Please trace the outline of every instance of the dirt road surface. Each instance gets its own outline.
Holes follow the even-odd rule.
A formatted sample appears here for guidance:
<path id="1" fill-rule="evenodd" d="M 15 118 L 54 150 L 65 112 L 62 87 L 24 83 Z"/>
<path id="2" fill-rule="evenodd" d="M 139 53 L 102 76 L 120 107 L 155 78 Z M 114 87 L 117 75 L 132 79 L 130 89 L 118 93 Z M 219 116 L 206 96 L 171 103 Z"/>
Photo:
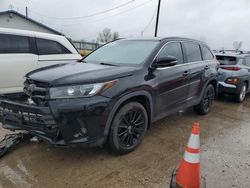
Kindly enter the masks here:
<path id="1" fill-rule="evenodd" d="M 11 152 L 0 160 L 0 188 L 25 187 L 56 187 L 120 187 L 149 187 L 158 188 L 169 187 L 172 170 L 178 166 L 183 154 L 184 149 L 191 131 L 192 124 L 197 120 L 201 126 L 201 161 L 202 175 L 206 178 L 207 188 L 248 187 L 250 187 L 250 97 L 242 104 L 233 103 L 230 98 L 216 101 L 212 112 L 206 116 L 198 116 L 191 109 L 183 113 L 177 113 L 154 124 L 138 149 L 131 153 L 123 156 L 118 156 L 111 154 L 105 149 L 96 148 L 92 149 L 80 148 L 57 148 L 44 143 L 22 143 Z M 7 132 L 0 128 L 0 138 Z"/>

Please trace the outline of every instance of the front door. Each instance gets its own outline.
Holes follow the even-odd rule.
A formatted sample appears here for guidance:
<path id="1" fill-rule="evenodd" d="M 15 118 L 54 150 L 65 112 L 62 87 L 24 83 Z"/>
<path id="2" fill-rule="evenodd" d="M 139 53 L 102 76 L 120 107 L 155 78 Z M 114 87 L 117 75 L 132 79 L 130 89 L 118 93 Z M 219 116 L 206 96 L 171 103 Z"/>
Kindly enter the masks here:
<path id="1" fill-rule="evenodd" d="M 158 57 L 167 56 L 173 56 L 177 58 L 177 65 L 170 67 L 162 68 L 158 68 L 154 73 L 156 77 L 156 89 L 158 97 L 157 105 L 158 107 L 158 116 L 163 116 L 176 110 L 184 105 L 187 97 L 188 91 L 188 78 L 189 70 L 188 66 L 184 64 L 183 52 L 180 42 L 171 42 L 166 44 L 164 48 L 159 53 Z"/>

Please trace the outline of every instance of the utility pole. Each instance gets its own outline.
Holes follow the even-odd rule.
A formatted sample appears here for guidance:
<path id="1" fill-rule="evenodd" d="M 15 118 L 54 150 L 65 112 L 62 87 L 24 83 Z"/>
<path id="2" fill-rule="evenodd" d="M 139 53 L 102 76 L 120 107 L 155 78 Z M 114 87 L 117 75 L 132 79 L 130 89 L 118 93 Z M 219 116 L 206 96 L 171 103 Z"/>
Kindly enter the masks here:
<path id="1" fill-rule="evenodd" d="M 28 17 L 28 7 L 25 8 L 26 12 L 26 17 Z"/>
<path id="2" fill-rule="evenodd" d="M 159 16 L 160 12 L 161 0 L 158 0 L 158 4 L 157 15 L 156 19 L 155 32 L 155 37 L 157 37 L 158 29 Z"/>

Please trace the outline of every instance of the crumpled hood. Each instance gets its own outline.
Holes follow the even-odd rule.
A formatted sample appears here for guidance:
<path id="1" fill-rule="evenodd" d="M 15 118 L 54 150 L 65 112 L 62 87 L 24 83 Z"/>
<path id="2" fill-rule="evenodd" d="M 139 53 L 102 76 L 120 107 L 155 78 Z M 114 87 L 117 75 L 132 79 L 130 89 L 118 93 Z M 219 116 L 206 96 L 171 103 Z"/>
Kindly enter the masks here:
<path id="1" fill-rule="evenodd" d="M 138 68 L 132 67 L 120 66 L 122 67 L 102 65 L 91 63 L 81 63 L 75 62 L 77 63 L 64 64 L 64 65 L 60 64 L 44 68 L 38 69 L 27 74 L 26 77 L 36 81 L 45 82 L 51 85 L 60 85 L 77 84 L 94 83 L 98 83 L 132 75 Z"/>

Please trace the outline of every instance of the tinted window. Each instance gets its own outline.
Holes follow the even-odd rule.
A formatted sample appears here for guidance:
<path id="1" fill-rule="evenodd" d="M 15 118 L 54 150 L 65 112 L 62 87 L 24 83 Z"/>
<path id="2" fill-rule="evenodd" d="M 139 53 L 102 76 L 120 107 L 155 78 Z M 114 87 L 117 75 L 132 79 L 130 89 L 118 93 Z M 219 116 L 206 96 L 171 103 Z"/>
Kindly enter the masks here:
<path id="1" fill-rule="evenodd" d="M 200 61 L 202 60 L 200 48 L 198 44 L 197 43 L 189 42 L 184 42 L 183 45 L 185 49 L 187 58 L 188 63 L 189 62 L 193 62 Z"/>
<path id="2" fill-rule="evenodd" d="M 71 53 L 71 52 L 59 43 L 58 42 L 44 39 L 36 39 L 37 43 L 38 53 L 40 55 L 44 55 L 61 54 L 67 54 Z"/>
<path id="3" fill-rule="evenodd" d="M 236 57 L 230 56 L 224 56 L 216 55 L 216 59 L 220 62 L 221 65 L 233 65 L 237 64 L 237 60 Z"/>
<path id="4" fill-rule="evenodd" d="M 11 35 L 4 34 L 0 34 L 0 53 L 29 53 L 29 41 L 28 37 L 23 36 Z"/>
<path id="5" fill-rule="evenodd" d="M 159 57 L 169 56 L 173 56 L 177 58 L 178 64 L 182 64 L 183 62 L 183 56 L 182 51 L 181 44 L 177 42 L 172 42 L 168 44 L 162 49 L 162 50 L 159 55 Z"/>
<path id="6" fill-rule="evenodd" d="M 245 65 L 250 67 L 250 57 L 246 57 L 245 61 Z"/>
<path id="7" fill-rule="evenodd" d="M 202 45 L 201 47 L 203 58 L 203 60 L 212 60 L 214 57 L 210 50 L 205 46 Z"/>

